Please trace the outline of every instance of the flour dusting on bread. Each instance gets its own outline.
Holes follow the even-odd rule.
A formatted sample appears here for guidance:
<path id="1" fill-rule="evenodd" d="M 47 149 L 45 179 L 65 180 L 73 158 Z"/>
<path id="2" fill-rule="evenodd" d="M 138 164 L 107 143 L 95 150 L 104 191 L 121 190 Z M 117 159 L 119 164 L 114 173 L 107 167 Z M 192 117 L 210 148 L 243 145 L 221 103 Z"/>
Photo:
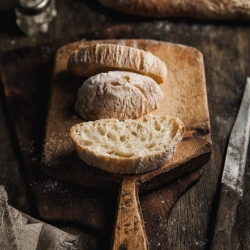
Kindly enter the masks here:
<path id="1" fill-rule="evenodd" d="M 83 83 L 78 92 L 78 97 L 75 106 L 77 112 L 87 121 L 108 118 L 115 118 L 122 120 L 132 118 L 134 119 L 142 116 L 159 107 L 164 98 L 164 94 L 159 86 L 152 78 L 135 73 L 124 71 L 109 71 L 111 72 L 98 74 L 89 78 Z"/>

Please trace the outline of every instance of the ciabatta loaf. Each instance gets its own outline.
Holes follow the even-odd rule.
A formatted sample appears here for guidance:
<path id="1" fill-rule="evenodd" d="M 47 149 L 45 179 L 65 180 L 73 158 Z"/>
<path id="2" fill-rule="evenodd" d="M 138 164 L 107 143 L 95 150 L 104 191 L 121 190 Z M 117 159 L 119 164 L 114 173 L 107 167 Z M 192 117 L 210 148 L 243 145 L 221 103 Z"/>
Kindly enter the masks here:
<path id="1" fill-rule="evenodd" d="M 131 119 L 120 121 L 116 119 L 104 119 L 77 124 L 71 128 L 70 133 L 72 139 L 78 155 L 82 160 L 88 164 L 114 173 L 127 174 L 135 174 L 142 173 L 153 170 L 160 167 L 165 164 L 172 155 L 182 138 L 185 131 L 184 123 L 179 118 L 171 117 L 166 115 L 162 116 L 155 116 L 149 114 L 145 116 L 143 121 L 138 121 Z"/>
<path id="2" fill-rule="evenodd" d="M 164 94 L 159 86 L 152 78 L 135 73 L 123 71 L 112 71 L 95 75 L 89 78 L 83 83 L 78 92 L 78 98 L 75 105 L 76 110 L 86 121 L 110 118 L 116 118 L 119 120 L 123 120 L 131 118 L 137 118 L 142 116 L 159 107 L 160 103 L 164 98 Z"/>
<path id="3" fill-rule="evenodd" d="M 132 47 L 114 44 L 93 44 L 91 45 L 87 45 L 80 49 L 72 52 L 69 57 L 67 66 L 69 70 L 76 74 L 80 76 L 84 76 L 89 77 L 103 72 L 107 72 L 113 70 L 124 70 L 128 71 L 135 72 L 152 77 L 157 83 L 162 83 L 165 81 L 167 74 L 167 69 L 165 63 L 151 53 Z"/>
<path id="4" fill-rule="evenodd" d="M 205 19 L 227 19 L 250 20 L 250 0 L 183 0 L 179 1 L 175 0 L 112 0 L 99 0 L 100 3 L 106 6 L 114 9 L 128 14 L 141 16 L 160 17 L 187 17 Z"/>

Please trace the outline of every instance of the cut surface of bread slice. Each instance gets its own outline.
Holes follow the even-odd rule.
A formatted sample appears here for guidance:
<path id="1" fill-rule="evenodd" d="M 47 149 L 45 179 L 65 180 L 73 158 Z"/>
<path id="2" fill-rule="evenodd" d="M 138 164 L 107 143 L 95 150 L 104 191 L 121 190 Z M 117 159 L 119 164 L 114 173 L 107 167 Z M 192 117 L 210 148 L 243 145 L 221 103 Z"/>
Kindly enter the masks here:
<path id="1" fill-rule="evenodd" d="M 182 121 L 178 118 L 166 115 L 162 116 L 155 116 L 149 114 L 144 117 L 143 121 L 139 121 L 130 119 L 123 121 L 116 119 L 103 119 L 95 121 L 85 122 L 77 124 L 70 129 L 70 134 L 78 155 L 82 160 L 88 164 L 110 172 L 122 174 L 135 174 L 144 173 L 153 170 L 162 166 L 168 161 L 176 149 L 182 138 L 185 131 L 185 127 Z"/>
<path id="2" fill-rule="evenodd" d="M 69 70 L 77 75 L 89 77 L 103 72 L 107 72 L 113 70 L 124 70 L 128 71 L 135 72 L 151 77 L 158 83 L 162 83 L 166 80 L 167 74 L 167 69 L 165 63 L 151 53 L 137 48 L 115 44 L 100 44 L 96 43 L 98 44 L 87 45 L 80 49 L 72 52 L 69 57 L 67 66 Z"/>
<path id="3" fill-rule="evenodd" d="M 160 103 L 164 100 L 164 95 L 160 87 L 152 78 L 135 73 L 124 71 L 110 71 L 107 73 L 101 73 L 88 78 L 79 89 L 78 96 L 75 106 L 76 111 L 87 121 L 92 121 L 100 119 L 115 118 L 119 120 L 132 119 L 140 117 L 159 107 Z"/>

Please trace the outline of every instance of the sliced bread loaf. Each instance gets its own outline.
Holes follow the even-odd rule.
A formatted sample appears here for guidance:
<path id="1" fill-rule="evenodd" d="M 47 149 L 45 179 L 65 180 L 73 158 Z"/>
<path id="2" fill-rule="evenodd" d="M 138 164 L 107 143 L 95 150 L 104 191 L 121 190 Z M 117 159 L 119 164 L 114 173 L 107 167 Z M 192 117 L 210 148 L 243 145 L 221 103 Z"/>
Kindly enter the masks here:
<path id="1" fill-rule="evenodd" d="M 72 52 L 69 57 L 67 66 L 69 70 L 76 74 L 80 76 L 84 76 L 89 77 L 103 72 L 107 72 L 113 70 L 123 70 L 135 72 L 152 77 L 157 83 L 162 83 L 165 81 L 167 74 L 167 69 L 165 63 L 151 53 L 132 47 L 114 44 L 90 44 L 92 45 L 87 45 L 80 49 Z"/>
<path id="2" fill-rule="evenodd" d="M 137 118 L 159 107 L 160 103 L 164 99 L 164 94 L 159 86 L 152 78 L 135 73 L 124 71 L 111 71 L 109 72 L 95 75 L 89 78 L 83 83 L 78 92 L 78 98 L 75 105 L 76 110 L 86 121 L 110 118 L 116 118 L 119 120 L 123 120 L 131 118 Z"/>
<path id="3" fill-rule="evenodd" d="M 130 119 L 124 121 L 120 121 L 116 119 L 105 119 L 81 123 L 74 126 L 70 129 L 70 134 L 77 153 L 80 158 L 88 164 L 110 172 L 124 174 L 137 174 L 150 171 L 160 167 L 165 164 L 172 155 L 182 138 L 185 131 L 184 123 L 178 118 L 166 115 L 162 116 L 154 116 L 149 114 L 144 117 L 143 121 L 138 121 Z"/>

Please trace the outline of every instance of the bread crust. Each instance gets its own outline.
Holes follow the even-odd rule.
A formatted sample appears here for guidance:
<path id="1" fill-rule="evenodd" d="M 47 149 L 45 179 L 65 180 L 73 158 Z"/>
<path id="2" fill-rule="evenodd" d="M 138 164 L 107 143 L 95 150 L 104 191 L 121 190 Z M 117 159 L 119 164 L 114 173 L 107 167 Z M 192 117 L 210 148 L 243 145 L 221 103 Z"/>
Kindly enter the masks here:
<path id="1" fill-rule="evenodd" d="M 70 134 L 78 155 L 82 160 L 88 164 L 110 172 L 122 174 L 135 174 L 144 173 L 158 168 L 164 165 L 173 154 L 181 140 L 185 132 L 185 127 L 183 123 L 179 118 L 173 117 L 167 115 L 161 116 L 146 115 L 143 121 L 138 121 L 129 119 L 122 122 L 115 119 L 105 119 L 77 124 L 70 129 Z"/>
<path id="2" fill-rule="evenodd" d="M 99 0 L 100 3 L 106 6 L 125 13 L 133 15 L 156 17 L 187 17 L 203 19 L 223 19 L 228 20 L 232 19 L 243 20 L 250 20 L 250 1 L 242 0 L 187 0 L 175 1 L 177 0 L 119 0 L 121 1 L 113 0 Z"/>
<path id="3" fill-rule="evenodd" d="M 118 120 L 133 119 L 140 117 L 159 107 L 164 98 L 164 94 L 159 86 L 152 78 L 135 73 L 123 71 L 111 71 L 109 72 L 95 75 L 89 78 L 83 83 L 78 92 L 78 97 L 75 106 L 76 111 L 87 121 L 109 118 L 117 118 Z"/>
<path id="4" fill-rule="evenodd" d="M 107 72 L 113 70 L 121 70 L 134 72 L 151 77 L 158 83 L 162 83 L 166 80 L 167 74 L 167 69 L 165 63 L 151 53 L 137 48 L 115 44 L 100 44 L 95 44 L 87 45 L 80 49 L 72 52 L 71 53 L 68 60 L 67 68 L 74 73 L 80 76 L 84 76 L 89 77 L 103 72 Z"/>

